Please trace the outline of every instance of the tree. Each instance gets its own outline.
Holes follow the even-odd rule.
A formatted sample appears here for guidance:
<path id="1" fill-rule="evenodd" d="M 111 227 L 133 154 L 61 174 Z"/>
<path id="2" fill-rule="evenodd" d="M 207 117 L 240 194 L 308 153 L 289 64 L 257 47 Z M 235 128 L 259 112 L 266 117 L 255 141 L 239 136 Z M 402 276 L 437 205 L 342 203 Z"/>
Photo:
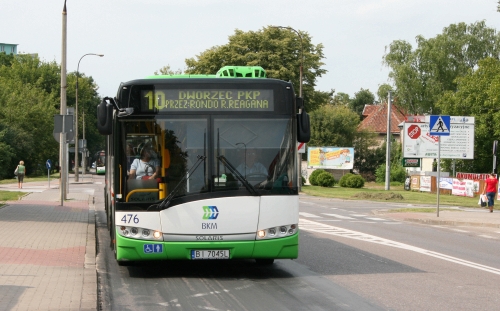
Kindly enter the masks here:
<path id="1" fill-rule="evenodd" d="M 53 116 L 56 112 L 54 107 L 55 101 L 53 96 L 38 88 L 30 84 L 26 84 L 18 80 L 12 80 L 0 77 L 0 120 L 0 145 L 4 145 L 5 153 L 10 156 L 2 160 L 4 167 L 14 167 L 21 160 L 25 160 L 28 172 L 33 172 L 40 163 L 45 163 L 45 160 L 57 154 L 57 143 L 52 136 L 53 126 Z M 13 173 L 9 169 L 7 173 L 4 169 L 0 174 L 0 178 L 8 178 Z"/>
<path id="2" fill-rule="evenodd" d="M 52 133 L 54 128 L 54 115 L 60 113 L 60 67 L 54 62 L 43 62 L 39 59 L 30 55 L 18 55 L 10 57 L 0 53 L 0 162 L 4 168 L 14 168 L 20 160 L 24 160 L 29 174 L 33 174 L 38 168 L 43 167 L 47 158 L 57 162 L 59 151 L 59 145 L 54 138 Z M 96 132 L 96 111 L 99 100 L 97 93 L 98 88 L 91 77 L 79 76 L 79 97 L 80 119 L 82 115 L 81 111 L 85 109 L 87 140 L 103 146 L 103 137 Z M 75 102 L 75 74 L 69 74 L 67 78 L 67 98 L 68 106 Z M 0 170 L 0 178 L 11 178 L 13 169 Z M 79 122 L 80 129 L 83 123 Z"/>
<path id="3" fill-rule="evenodd" d="M 100 98 L 97 91 L 98 87 L 92 77 L 88 77 L 79 71 L 78 86 L 78 106 L 79 110 L 78 117 L 78 127 L 79 139 L 83 139 L 83 122 L 85 119 L 85 138 L 87 142 L 87 146 L 90 157 L 96 152 L 105 149 L 105 137 L 99 134 L 96 126 L 97 122 L 97 106 L 100 102 Z M 76 72 L 73 72 L 67 75 L 67 82 L 68 86 L 67 95 L 67 100 L 68 106 L 75 106 L 76 102 L 76 98 L 75 94 L 76 90 Z"/>
<path id="4" fill-rule="evenodd" d="M 340 93 L 335 94 L 332 99 L 331 104 L 334 105 L 344 106 L 348 106 L 351 100 L 350 96 L 346 93 L 338 92 Z"/>
<path id="5" fill-rule="evenodd" d="M 354 169 L 358 171 L 367 181 L 375 181 L 375 171 L 381 164 L 385 163 L 386 155 L 386 151 L 383 147 L 374 148 L 377 144 L 376 138 L 378 134 L 365 130 L 357 131 L 353 144 L 355 152 L 354 161 Z"/>
<path id="6" fill-rule="evenodd" d="M 476 67 L 479 61 L 487 57 L 499 58 L 500 49 L 500 38 L 495 29 L 488 28 L 483 20 L 467 25 L 465 23 L 453 24 L 443 29 L 443 33 L 438 35 L 434 38 L 426 39 L 422 36 L 416 36 L 417 48 L 413 50 L 411 44 L 400 40 L 394 41 L 386 48 L 387 52 L 383 58 L 384 62 L 390 69 L 389 77 L 393 80 L 396 87 L 396 94 L 399 104 L 408 111 L 415 114 L 430 113 L 436 114 L 440 112 L 436 110 L 435 104 L 446 91 L 457 91 L 456 78 L 466 75 L 468 71 Z"/>
<path id="7" fill-rule="evenodd" d="M 355 93 L 355 97 L 349 102 L 349 108 L 353 111 L 358 114 L 358 115 L 361 120 L 362 113 L 364 109 L 365 105 L 370 105 L 374 103 L 375 98 L 373 94 L 367 89 L 360 88 L 362 89 L 359 92 Z"/>
<path id="8" fill-rule="evenodd" d="M 388 100 L 388 96 L 389 92 L 393 90 L 392 86 L 391 86 L 388 84 L 383 84 L 381 85 L 380 85 L 377 92 L 378 100 L 380 103 L 387 102 Z"/>
<path id="9" fill-rule="evenodd" d="M 178 75 L 182 74 L 182 70 L 180 69 L 178 69 L 175 71 L 171 69 L 170 65 L 167 65 L 159 69 L 159 71 L 155 71 L 154 74 L 155 75 Z"/>
<path id="10" fill-rule="evenodd" d="M 244 66 L 260 66 L 265 69 L 268 77 L 292 82 L 297 94 L 299 89 L 299 68 L 303 63 L 303 94 L 306 104 L 306 108 L 310 111 L 314 110 L 321 105 L 327 102 L 332 93 L 315 91 L 316 79 L 327 72 L 321 67 L 325 64 L 321 61 L 324 57 L 322 44 L 312 45 L 310 34 L 300 31 L 300 38 L 295 32 L 285 29 L 266 27 L 261 30 L 244 32 L 236 29 L 234 34 L 230 36 L 228 44 L 209 48 L 194 58 L 185 59 L 187 67 L 185 74 L 214 74 L 225 65 Z M 303 55 L 303 62 L 300 61 Z"/>
<path id="11" fill-rule="evenodd" d="M 468 74 L 456 80 L 457 86 L 456 92 L 448 91 L 441 98 L 437 104 L 437 106 L 444 114 L 462 116 L 475 116 L 474 160 L 457 160 L 456 167 L 458 171 L 469 172 L 492 172 L 492 148 L 494 140 L 500 140 L 500 128 L 495 125 L 500 123 L 500 60 L 493 58 L 487 58 L 479 61 L 477 70 L 469 70 Z M 446 160 L 442 166 L 446 169 L 451 170 L 451 160 Z"/>
<path id="12" fill-rule="evenodd" d="M 311 146 L 331 146 L 348 147 L 353 145 L 353 142 L 356 136 L 356 129 L 360 122 L 358 116 L 345 106 L 338 106 L 324 105 L 315 111 L 311 112 L 311 139 L 308 144 Z"/>

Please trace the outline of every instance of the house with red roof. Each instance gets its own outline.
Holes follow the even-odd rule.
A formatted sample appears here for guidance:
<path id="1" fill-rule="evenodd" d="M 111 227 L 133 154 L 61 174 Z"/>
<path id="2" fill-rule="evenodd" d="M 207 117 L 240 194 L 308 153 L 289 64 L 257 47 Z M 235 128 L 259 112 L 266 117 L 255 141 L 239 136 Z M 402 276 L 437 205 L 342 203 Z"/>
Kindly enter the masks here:
<path id="1" fill-rule="evenodd" d="M 365 105 L 362 114 L 363 119 L 358 127 L 358 130 L 367 130 L 378 134 L 379 145 L 373 147 L 379 147 L 386 141 L 387 133 L 387 115 L 388 110 L 387 103 L 384 103 L 376 105 Z M 395 104 L 391 105 L 390 132 L 395 139 L 401 142 L 401 130 L 399 126 L 405 121 L 406 112 Z"/>

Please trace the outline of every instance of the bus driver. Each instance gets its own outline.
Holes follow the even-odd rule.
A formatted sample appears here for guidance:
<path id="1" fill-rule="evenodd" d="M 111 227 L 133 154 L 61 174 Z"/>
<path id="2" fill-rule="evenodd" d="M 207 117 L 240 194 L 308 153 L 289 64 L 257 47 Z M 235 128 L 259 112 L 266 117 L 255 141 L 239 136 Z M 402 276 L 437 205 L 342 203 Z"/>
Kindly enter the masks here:
<path id="1" fill-rule="evenodd" d="M 135 159 L 132 163 L 130 169 L 129 179 L 154 179 L 160 177 L 160 164 L 155 152 L 153 151 L 149 142 L 145 143 L 141 143 L 137 149 L 141 159 Z"/>

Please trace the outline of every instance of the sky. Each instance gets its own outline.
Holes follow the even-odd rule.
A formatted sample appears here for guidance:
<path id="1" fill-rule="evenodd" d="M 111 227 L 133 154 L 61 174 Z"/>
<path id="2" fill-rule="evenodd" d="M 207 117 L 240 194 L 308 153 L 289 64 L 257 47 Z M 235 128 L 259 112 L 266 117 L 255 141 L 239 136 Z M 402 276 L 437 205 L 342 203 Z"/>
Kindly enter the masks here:
<path id="1" fill-rule="evenodd" d="M 285 26 L 308 33 L 312 38 L 312 44 L 323 44 L 324 48 L 326 74 L 318 78 L 316 89 L 322 91 L 334 90 L 352 96 L 362 88 L 368 89 L 376 95 L 379 85 L 392 82 L 388 79 L 389 69 L 381 62 L 387 47 L 395 40 L 404 40 L 416 47 L 415 37 L 421 35 L 426 38 L 432 38 L 441 33 L 444 27 L 461 22 L 470 23 L 485 20 L 488 27 L 500 30 L 500 13 L 496 12 L 497 0 L 314 0 L 307 1 L 282 0 L 67 0 L 67 73 L 76 72 L 80 60 L 79 72 L 92 77 L 99 87 L 99 96 L 115 96 L 120 83 L 151 75 L 167 64 L 174 70 L 186 70 L 185 59 L 193 58 L 211 47 L 225 45 L 236 29 L 244 31 L 257 31 L 270 25 Z M 36 53 L 44 61 L 61 63 L 62 53 L 62 12 L 65 0 L 0 0 L 0 42 L 18 44 L 18 53 Z M 80 59 L 87 53 L 105 54 L 102 58 L 90 55 Z"/>

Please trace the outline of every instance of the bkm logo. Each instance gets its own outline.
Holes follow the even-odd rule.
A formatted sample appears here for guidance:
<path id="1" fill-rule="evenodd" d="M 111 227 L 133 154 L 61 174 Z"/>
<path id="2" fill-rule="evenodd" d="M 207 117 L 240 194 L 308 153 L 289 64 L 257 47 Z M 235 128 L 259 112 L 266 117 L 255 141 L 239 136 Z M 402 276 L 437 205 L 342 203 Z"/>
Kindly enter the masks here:
<path id="1" fill-rule="evenodd" d="M 204 214 L 202 219 L 217 219 L 219 212 L 216 206 L 203 206 Z"/>

